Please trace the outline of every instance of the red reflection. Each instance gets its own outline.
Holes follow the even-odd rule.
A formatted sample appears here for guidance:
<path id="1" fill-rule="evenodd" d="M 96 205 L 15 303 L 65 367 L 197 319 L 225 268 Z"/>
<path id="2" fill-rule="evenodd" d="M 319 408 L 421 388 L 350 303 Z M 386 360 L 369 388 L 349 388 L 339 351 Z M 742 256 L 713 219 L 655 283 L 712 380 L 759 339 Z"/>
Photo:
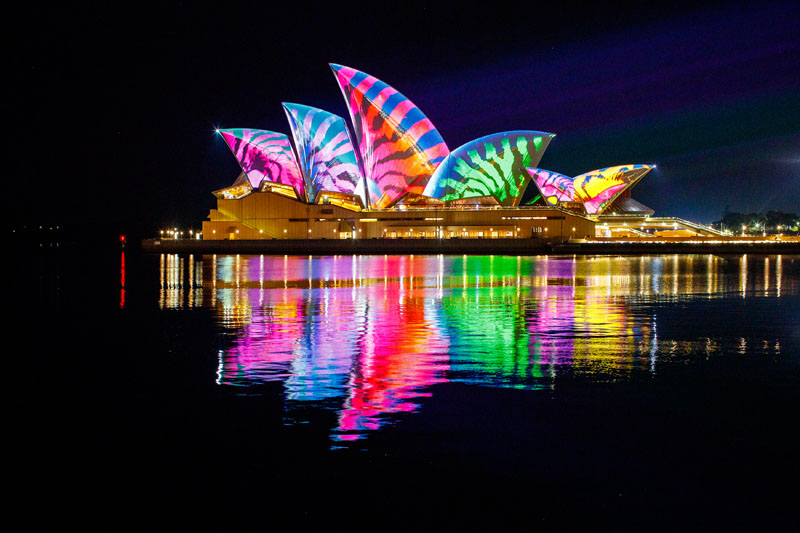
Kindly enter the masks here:
<path id="1" fill-rule="evenodd" d="M 375 430 L 380 426 L 382 414 L 415 411 L 419 406 L 414 400 L 431 394 L 425 390 L 434 384 L 446 382 L 445 373 L 449 367 L 448 343 L 437 326 L 434 308 L 425 309 L 425 290 L 413 289 L 413 276 L 386 285 L 368 288 L 369 313 L 366 334 L 362 337 L 349 396 L 339 418 L 339 431 Z M 417 266 L 417 273 L 424 267 L 411 259 L 409 269 Z M 349 440 L 353 435 L 339 435 L 340 440 Z M 386 268 L 397 273 L 396 265 Z M 412 284 L 410 289 L 404 288 L 404 284 Z"/>
<path id="2" fill-rule="evenodd" d="M 120 304 L 120 308 L 124 308 L 125 304 L 125 282 L 126 284 L 125 275 L 125 253 L 124 250 L 121 254 L 121 281 Z"/>

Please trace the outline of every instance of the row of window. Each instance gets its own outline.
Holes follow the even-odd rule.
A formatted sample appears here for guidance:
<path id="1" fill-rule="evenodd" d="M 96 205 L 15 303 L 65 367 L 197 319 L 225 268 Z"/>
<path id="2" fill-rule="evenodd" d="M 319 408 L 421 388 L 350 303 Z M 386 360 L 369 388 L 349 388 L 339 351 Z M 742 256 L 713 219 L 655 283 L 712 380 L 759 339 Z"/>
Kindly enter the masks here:
<path id="1" fill-rule="evenodd" d="M 384 233 L 385 238 L 397 239 L 402 238 L 446 238 L 450 239 L 461 238 L 488 238 L 492 239 L 505 238 L 513 238 L 521 235 L 515 235 L 515 232 L 510 230 L 479 231 L 428 231 L 414 230 L 392 231 L 387 230 Z M 343 231 L 339 233 L 339 238 L 344 239 L 353 238 L 354 236 L 352 232 Z M 535 227 L 531 229 L 533 234 L 540 234 L 544 233 L 544 228 L 540 227 Z"/>

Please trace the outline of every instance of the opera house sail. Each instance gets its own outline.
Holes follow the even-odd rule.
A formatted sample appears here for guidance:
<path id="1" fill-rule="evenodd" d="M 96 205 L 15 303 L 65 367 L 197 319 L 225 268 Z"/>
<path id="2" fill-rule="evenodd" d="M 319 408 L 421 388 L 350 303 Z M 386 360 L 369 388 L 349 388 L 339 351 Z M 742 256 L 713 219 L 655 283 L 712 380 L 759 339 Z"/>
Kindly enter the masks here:
<path id="1" fill-rule="evenodd" d="M 304 200 L 306 196 L 304 183 L 288 138 L 285 134 L 256 129 L 226 129 L 219 131 L 231 150 L 253 189 L 258 190 L 266 183 L 273 183 L 287 186 L 291 188 L 298 199 Z"/>
<path id="2" fill-rule="evenodd" d="M 499 133 L 483 137 L 467 143 L 450 153 L 438 167 L 425 188 L 423 195 L 445 201 L 461 200 L 470 198 L 491 197 L 500 205 L 509 206 L 517 206 L 530 180 L 526 167 L 537 165 L 554 134 L 532 131 L 513 131 Z"/>
<path id="3" fill-rule="evenodd" d="M 546 204 L 554 206 L 562 202 L 574 202 L 574 188 L 573 179 L 565 175 L 554 172 L 536 168 L 527 168 L 528 172 L 531 176 Z"/>
<path id="4" fill-rule="evenodd" d="M 527 169 L 545 201 L 549 205 L 557 205 L 562 202 L 580 202 L 588 215 L 594 215 L 601 214 L 612 204 L 614 200 L 640 180 L 654 167 L 650 165 L 636 164 L 611 167 L 591 171 L 572 178 L 551 171 L 535 168 Z"/>
<path id="5" fill-rule="evenodd" d="M 638 164 L 618 166 L 601 169 L 582 174 L 574 178 L 575 195 L 583 204 L 588 214 L 601 214 L 620 194 L 643 178 L 654 166 Z"/>
<path id="6" fill-rule="evenodd" d="M 411 101 L 396 90 L 378 79 L 363 72 L 344 66 L 331 64 L 347 104 L 364 167 L 370 204 L 373 208 L 389 208 L 407 193 L 421 194 L 437 165 L 450 153 L 444 140 L 428 118 Z"/>
<path id="7" fill-rule="evenodd" d="M 305 183 L 309 203 L 318 203 L 323 192 L 350 194 L 360 198 L 363 206 L 367 205 L 364 181 L 352 143 L 344 121 L 341 117 L 318 108 L 292 103 L 283 103 L 299 158 L 300 168 L 305 179 Z"/>
<path id="8" fill-rule="evenodd" d="M 329 64 L 344 98 L 351 123 L 338 115 L 309 105 L 282 103 L 289 126 L 289 135 L 260 129 L 221 129 L 216 132 L 225 140 L 241 169 L 233 185 L 214 191 L 218 204 L 204 224 L 203 238 L 238 239 L 477 238 L 547 238 L 595 234 L 595 224 L 601 224 L 604 236 L 617 217 L 622 227 L 635 219 L 642 235 L 645 220 L 654 211 L 630 198 L 630 188 L 655 167 L 641 164 L 620 165 L 599 169 L 573 177 L 537 167 L 555 134 L 534 130 L 513 130 L 481 136 L 450 151 L 438 130 L 419 108 L 397 90 L 367 73 L 343 65 Z"/>

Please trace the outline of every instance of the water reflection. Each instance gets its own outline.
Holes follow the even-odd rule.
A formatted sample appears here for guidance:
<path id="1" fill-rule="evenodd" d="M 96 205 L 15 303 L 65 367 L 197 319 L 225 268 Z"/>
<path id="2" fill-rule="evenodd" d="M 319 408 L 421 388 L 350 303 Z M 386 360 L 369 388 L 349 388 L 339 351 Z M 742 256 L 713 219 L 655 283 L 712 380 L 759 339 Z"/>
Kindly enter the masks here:
<path id="1" fill-rule="evenodd" d="M 161 254 L 159 267 L 160 279 L 159 307 L 164 308 L 170 308 L 199 307 L 204 305 L 203 298 L 203 260 L 193 256 L 184 257 L 177 254 Z"/>
<path id="2" fill-rule="evenodd" d="M 123 250 L 121 253 L 120 280 L 120 308 L 124 310 L 125 304 L 125 288 L 126 280 L 125 257 L 125 253 Z"/>
<path id="3" fill-rule="evenodd" d="M 580 373 L 597 379 L 618 380 L 637 372 L 654 373 L 664 361 L 690 353 L 710 356 L 720 351 L 720 340 L 709 337 L 671 339 L 658 337 L 655 306 L 695 299 L 770 297 L 798 293 L 798 276 L 785 276 L 786 261 L 798 265 L 798 257 L 735 256 L 551 257 L 464 256 L 334 256 L 326 257 L 214 255 L 201 257 L 161 255 L 159 303 L 163 309 L 205 307 L 215 309 L 221 327 L 232 334 L 232 345 L 219 353 L 217 384 L 245 388 L 276 380 L 283 384 L 291 421 L 293 407 L 315 402 L 338 413 L 333 440 L 355 440 L 395 420 L 398 413 L 414 412 L 436 384 L 454 380 L 481 386 L 553 389 L 560 375 Z M 764 353 L 780 354 L 780 344 L 776 339 L 760 339 Z M 736 337 L 737 348 L 745 352 L 751 339 Z"/>

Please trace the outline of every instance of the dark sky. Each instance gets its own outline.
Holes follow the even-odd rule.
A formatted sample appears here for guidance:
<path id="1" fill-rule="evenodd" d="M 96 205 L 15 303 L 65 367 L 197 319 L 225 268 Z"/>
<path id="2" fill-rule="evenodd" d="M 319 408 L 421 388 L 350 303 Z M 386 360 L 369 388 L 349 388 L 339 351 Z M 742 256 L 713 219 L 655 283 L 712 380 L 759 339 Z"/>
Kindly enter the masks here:
<path id="1" fill-rule="evenodd" d="M 655 162 L 658 166 L 633 190 L 633 196 L 662 214 L 708 222 L 719 218 L 727 205 L 732 211 L 800 210 L 800 8 L 796 2 L 753 5 L 735 3 L 695 4 L 677 2 L 583 6 L 564 4 L 489 2 L 475 8 L 422 8 L 406 2 L 381 7 L 339 2 L 325 9 L 305 7 L 276 9 L 267 3 L 199 8 L 181 5 L 149 9 L 29 7 L 25 15 L 6 21 L 6 51 L 10 61 L 11 168 L 6 181 L 15 222 L 101 223 L 125 231 L 151 232 L 164 225 L 198 225 L 215 203 L 211 191 L 231 184 L 239 169 L 224 143 L 213 134 L 214 127 L 249 127 L 289 132 L 281 101 L 317 106 L 347 117 L 344 102 L 327 62 L 335 62 L 366 71 L 402 91 L 433 121 L 451 149 L 479 136 L 503 130 L 530 129 L 557 133 L 539 166 L 571 175 L 615 164 Z"/>

